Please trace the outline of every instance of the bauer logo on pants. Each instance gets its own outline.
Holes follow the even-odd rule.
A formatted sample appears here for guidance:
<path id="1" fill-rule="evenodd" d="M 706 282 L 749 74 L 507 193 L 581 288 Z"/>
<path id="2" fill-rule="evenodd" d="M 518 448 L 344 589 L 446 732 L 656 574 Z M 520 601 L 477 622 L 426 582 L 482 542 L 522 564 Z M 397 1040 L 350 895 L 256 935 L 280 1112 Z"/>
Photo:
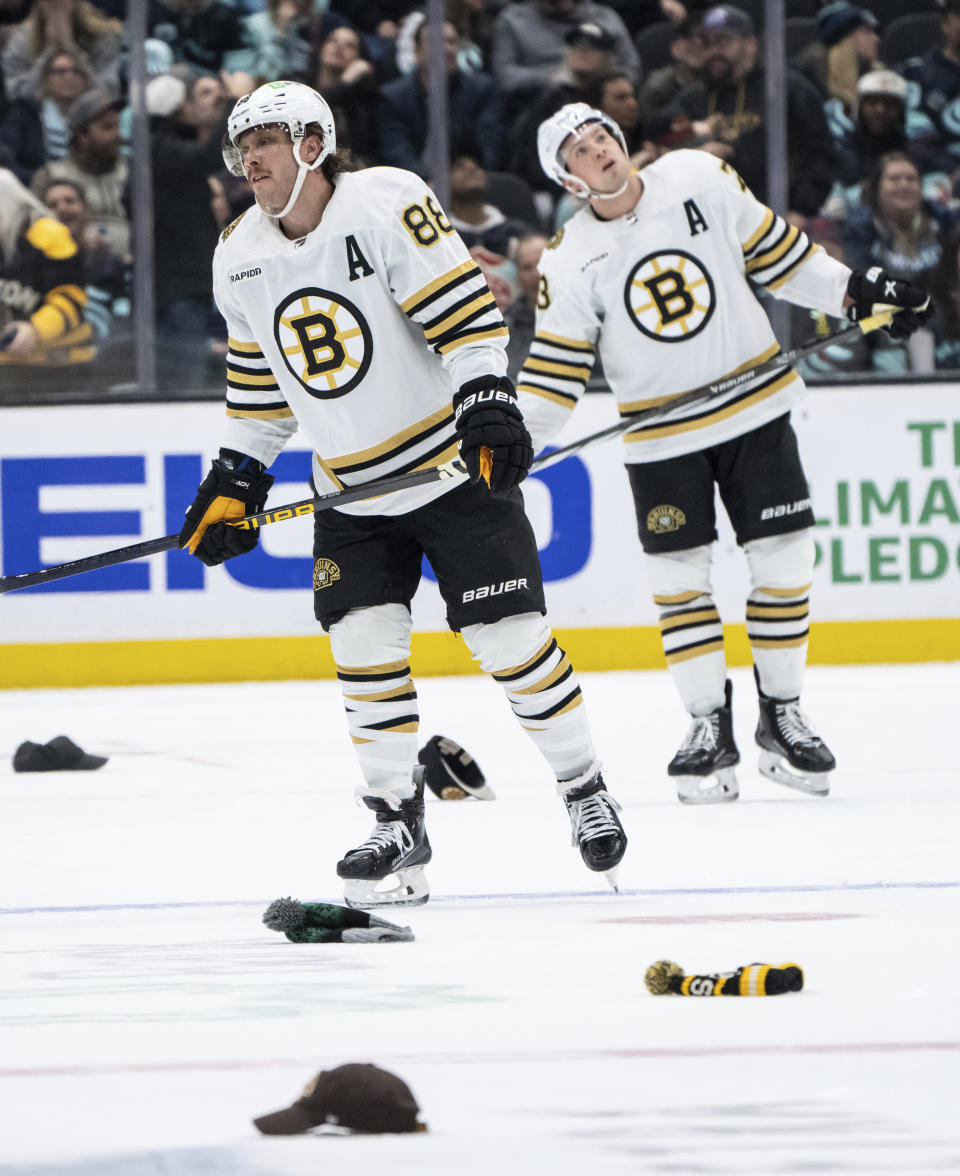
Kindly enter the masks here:
<path id="1" fill-rule="evenodd" d="M 624 291 L 624 299 L 628 315 L 642 333 L 653 340 L 671 343 L 689 340 L 703 330 L 713 313 L 716 301 L 713 281 L 701 263 L 691 255 L 679 250 L 668 250 L 645 256 L 629 274 Z"/>
<path id="2" fill-rule="evenodd" d="M 675 532 L 686 523 L 686 517 L 683 511 L 674 506 L 668 505 L 654 507 L 647 515 L 646 524 L 648 531 L 655 533 Z"/>
<path id="3" fill-rule="evenodd" d="M 316 560 L 314 565 L 313 582 L 314 591 L 318 591 L 330 586 L 341 578 L 341 573 L 337 563 L 325 557 Z"/>

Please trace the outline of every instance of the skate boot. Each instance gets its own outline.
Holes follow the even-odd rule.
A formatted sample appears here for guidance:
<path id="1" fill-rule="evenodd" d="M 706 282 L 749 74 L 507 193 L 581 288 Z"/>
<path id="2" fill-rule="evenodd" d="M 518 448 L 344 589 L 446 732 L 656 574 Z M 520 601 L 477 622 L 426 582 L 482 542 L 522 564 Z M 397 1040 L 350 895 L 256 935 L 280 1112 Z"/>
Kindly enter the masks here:
<path id="1" fill-rule="evenodd" d="M 424 768 L 418 764 L 413 771 L 415 795 L 398 803 L 389 793 L 372 793 L 362 797 L 363 803 L 376 814 L 376 824 L 371 834 L 363 844 L 348 852 L 337 865 L 337 874 L 343 879 L 346 906 L 357 908 L 422 905 L 428 901 L 429 889 L 423 868 L 431 859 L 432 853 L 425 829 L 423 792 Z"/>
<path id="2" fill-rule="evenodd" d="M 836 766 L 835 758 L 821 738 L 814 732 L 808 720 L 800 709 L 798 699 L 780 700 L 767 697 L 760 690 L 758 681 L 759 707 L 759 720 L 756 732 L 756 742 L 760 748 L 759 771 L 767 778 L 808 794 L 823 796 L 829 795 L 829 774 Z"/>
<path id="3" fill-rule="evenodd" d="M 592 871 L 602 872 L 613 889 L 617 891 L 617 873 L 627 845 L 627 837 L 616 814 L 621 806 L 606 790 L 601 774 L 597 772 L 584 782 L 570 781 L 561 782 L 558 787 L 567 809 L 571 824 L 573 846 L 578 847 L 584 864 Z"/>
<path id="4" fill-rule="evenodd" d="M 712 804 L 737 800 L 739 789 L 734 769 L 740 758 L 733 734 L 731 705 L 732 685 L 728 679 L 725 684 L 725 701 L 723 706 L 705 716 L 694 716 L 684 742 L 668 766 L 668 775 L 675 779 L 679 801 L 689 804 Z"/>

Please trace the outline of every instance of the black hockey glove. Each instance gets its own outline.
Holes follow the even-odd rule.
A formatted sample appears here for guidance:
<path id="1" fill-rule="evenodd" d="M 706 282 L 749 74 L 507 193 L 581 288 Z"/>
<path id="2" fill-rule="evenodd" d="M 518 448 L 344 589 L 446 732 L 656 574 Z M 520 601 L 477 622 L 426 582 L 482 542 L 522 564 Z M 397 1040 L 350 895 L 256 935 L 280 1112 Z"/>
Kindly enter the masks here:
<path id="1" fill-rule="evenodd" d="M 237 520 L 262 510 L 269 490 L 273 483 L 273 476 L 264 473 L 262 462 L 229 449 L 221 449 L 219 458 L 213 461 L 211 470 L 199 487 L 195 501 L 186 512 L 186 521 L 179 535 L 179 547 L 186 548 L 207 566 L 216 566 L 233 557 L 250 551 L 257 545 L 259 533 L 258 529 L 244 530 L 227 524 L 229 520 Z"/>
<path id="2" fill-rule="evenodd" d="M 918 285 L 908 281 L 897 279 L 879 267 L 874 267 L 864 272 L 857 271 L 852 273 L 848 282 L 847 293 L 854 303 L 846 312 L 851 321 L 860 321 L 889 306 L 905 308 L 894 315 L 890 324 L 883 328 L 894 339 L 902 342 L 925 324 L 931 315 L 929 295 Z"/>
<path id="3" fill-rule="evenodd" d="M 505 490 L 517 484 L 525 478 L 534 457 L 531 438 L 524 424 L 513 385 L 509 379 L 489 376 L 467 381 L 454 396 L 453 403 L 461 457 L 473 482 L 481 478 L 483 449 L 488 450 L 491 463 L 489 475 L 483 473 L 491 490 Z"/>

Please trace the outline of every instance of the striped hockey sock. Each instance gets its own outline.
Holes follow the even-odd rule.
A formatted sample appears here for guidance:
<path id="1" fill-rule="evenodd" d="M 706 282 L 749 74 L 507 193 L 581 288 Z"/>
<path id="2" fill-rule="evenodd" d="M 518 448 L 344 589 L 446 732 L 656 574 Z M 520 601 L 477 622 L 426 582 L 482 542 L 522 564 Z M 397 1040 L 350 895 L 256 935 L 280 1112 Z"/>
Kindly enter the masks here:
<path id="1" fill-rule="evenodd" d="M 364 667 L 337 666 L 337 670 L 347 713 L 351 739 L 357 753 L 361 771 L 368 787 L 388 790 L 400 798 L 412 796 L 411 767 L 417 760 L 419 720 L 417 696 L 407 659 L 390 663 Z"/>
<path id="2" fill-rule="evenodd" d="M 503 686 L 510 704 L 521 725 L 547 760 L 559 781 L 571 779 L 595 767 L 597 763 L 579 683 L 568 657 L 552 637 L 524 664 L 493 673 L 492 677 Z"/>

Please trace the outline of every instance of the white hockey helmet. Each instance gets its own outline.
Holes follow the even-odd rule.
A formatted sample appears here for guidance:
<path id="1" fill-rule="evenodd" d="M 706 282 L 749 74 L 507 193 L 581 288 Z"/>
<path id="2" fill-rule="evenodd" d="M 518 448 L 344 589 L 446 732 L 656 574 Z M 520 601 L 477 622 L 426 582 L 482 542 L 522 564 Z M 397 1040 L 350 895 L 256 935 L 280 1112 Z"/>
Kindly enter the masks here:
<path id="1" fill-rule="evenodd" d="M 569 136 L 581 133 L 586 126 L 601 123 L 618 142 L 626 154 L 628 154 L 625 138 L 619 126 L 604 112 L 581 102 L 567 104 L 540 125 L 537 138 L 539 160 L 542 168 L 547 176 L 578 197 L 585 198 L 597 194 L 582 180 L 574 176 L 567 170 L 561 155 L 561 148 Z"/>
<path id="2" fill-rule="evenodd" d="M 290 198 L 282 212 L 271 215 L 278 219 L 288 214 L 298 197 L 307 172 L 318 169 L 324 160 L 336 151 L 336 133 L 331 109 L 319 93 L 303 83 L 281 80 L 264 84 L 238 100 L 229 115 L 222 153 L 225 165 L 233 175 L 243 176 L 243 164 L 237 141 L 247 130 L 272 125 L 284 125 L 291 136 L 293 156 L 299 168 Z M 300 150 L 310 124 L 318 124 L 322 130 L 322 148 L 316 160 L 310 165 L 301 159 Z"/>

